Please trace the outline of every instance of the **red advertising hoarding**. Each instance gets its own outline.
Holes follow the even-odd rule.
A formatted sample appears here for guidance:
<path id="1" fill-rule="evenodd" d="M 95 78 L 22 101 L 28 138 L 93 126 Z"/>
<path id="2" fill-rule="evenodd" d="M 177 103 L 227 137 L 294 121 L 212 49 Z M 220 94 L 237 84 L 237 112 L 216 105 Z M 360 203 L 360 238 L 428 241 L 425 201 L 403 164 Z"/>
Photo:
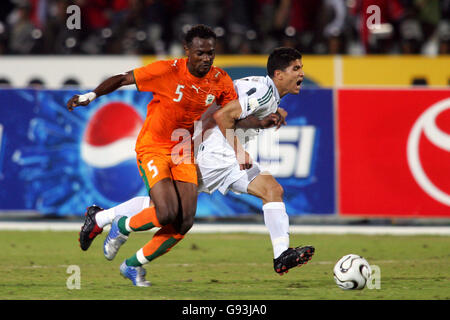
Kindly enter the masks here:
<path id="1" fill-rule="evenodd" d="M 397 90 L 364 90 L 344 89 L 337 92 L 338 114 L 338 202 L 341 215 L 380 217 L 450 217 L 450 90 L 411 89 Z"/>

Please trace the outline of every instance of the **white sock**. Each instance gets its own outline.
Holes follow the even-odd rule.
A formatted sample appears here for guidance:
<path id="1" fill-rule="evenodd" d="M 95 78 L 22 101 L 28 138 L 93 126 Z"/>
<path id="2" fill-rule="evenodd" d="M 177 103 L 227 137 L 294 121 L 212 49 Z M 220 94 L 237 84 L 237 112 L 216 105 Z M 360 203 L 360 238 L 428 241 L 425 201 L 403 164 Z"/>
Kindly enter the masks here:
<path id="1" fill-rule="evenodd" d="M 264 220 L 265 224 L 269 231 L 273 247 L 274 258 L 277 258 L 284 251 L 289 248 L 289 218 L 286 212 L 285 204 L 282 202 L 270 202 L 263 205 Z"/>
<path id="2" fill-rule="evenodd" d="M 96 216 L 96 221 L 98 226 L 102 228 L 107 225 L 112 223 L 113 219 L 117 216 L 125 216 L 130 217 L 138 213 L 149 206 L 150 202 L 150 197 L 146 196 L 140 196 L 131 199 L 127 201 L 109 209 L 98 212 Z"/>
<path id="3" fill-rule="evenodd" d="M 98 212 L 95 216 L 95 219 L 97 224 L 100 228 L 104 228 L 107 225 L 111 223 L 115 216 L 115 212 L 114 207 L 109 209 Z"/>

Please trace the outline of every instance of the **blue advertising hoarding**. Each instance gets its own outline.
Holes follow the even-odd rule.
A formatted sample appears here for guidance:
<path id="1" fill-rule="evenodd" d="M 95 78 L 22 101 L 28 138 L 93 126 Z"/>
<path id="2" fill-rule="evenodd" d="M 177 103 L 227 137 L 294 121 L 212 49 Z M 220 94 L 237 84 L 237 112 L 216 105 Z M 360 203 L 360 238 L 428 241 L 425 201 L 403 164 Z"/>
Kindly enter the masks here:
<path id="1" fill-rule="evenodd" d="M 0 210 L 35 210 L 43 214 L 82 215 L 86 207 L 94 203 L 106 209 L 135 196 L 146 194 L 145 186 L 139 175 L 133 150 L 135 139 L 145 117 L 147 104 L 152 98 L 152 94 L 130 90 L 120 90 L 94 100 L 87 108 L 78 108 L 70 113 L 66 108 L 66 102 L 75 92 L 68 90 L 0 90 Z M 290 215 L 313 214 L 335 214 L 335 168 L 333 114 L 333 98 L 332 89 L 303 89 L 298 96 L 286 96 L 280 105 L 288 111 L 288 126 L 281 128 L 279 134 L 280 157 L 279 162 L 281 169 L 275 176 L 284 189 L 287 210 Z M 199 194 L 197 217 L 218 216 L 235 216 L 261 212 L 261 200 L 248 195 L 237 195 L 230 192 L 225 196 L 217 192 L 211 195 Z M 265 153 L 259 150 L 255 160 L 264 162 Z"/>

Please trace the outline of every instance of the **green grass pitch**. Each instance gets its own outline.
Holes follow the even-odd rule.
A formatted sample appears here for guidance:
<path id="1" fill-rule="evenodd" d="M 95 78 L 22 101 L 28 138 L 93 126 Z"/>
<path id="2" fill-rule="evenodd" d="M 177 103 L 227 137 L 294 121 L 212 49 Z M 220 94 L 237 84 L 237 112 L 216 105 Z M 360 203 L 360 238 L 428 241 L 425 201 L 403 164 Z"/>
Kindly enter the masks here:
<path id="1" fill-rule="evenodd" d="M 106 232 L 99 236 L 88 251 L 82 252 L 77 243 L 78 233 L 66 231 L 60 232 L 50 231 L 46 232 L 2 231 L 0 235 L 1 250 L 0 255 L 0 299 L 5 300 L 72 300 L 96 299 L 209 300 L 358 300 L 362 299 L 379 300 L 425 300 L 450 299 L 450 240 L 448 236 L 389 236 L 337 235 L 291 235 L 291 245 L 310 244 L 315 246 L 317 252 L 309 263 L 282 276 L 277 275 L 273 270 L 271 242 L 268 235 L 236 233 L 224 234 L 190 234 L 170 252 L 147 265 L 147 279 L 153 283 L 149 288 L 132 287 L 131 282 L 121 277 L 118 269 L 121 262 L 134 253 L 151 238 L 152 233 L 147 232 L 132 234 L 126 244 L 122 247 L 114 261 L 108 261 L 103 257 L 102 246 Z M 381 288 L 350 291 L 343 291 L 334 284 L 332 268 L 341 256 L 350 253 L 362 255 L 373 265 L 379 266 L 381 271 Z M 80 269 L 80 289 L 69 289 L 67 283 L 75 285 L 67 268 L 74 265 Z"/>

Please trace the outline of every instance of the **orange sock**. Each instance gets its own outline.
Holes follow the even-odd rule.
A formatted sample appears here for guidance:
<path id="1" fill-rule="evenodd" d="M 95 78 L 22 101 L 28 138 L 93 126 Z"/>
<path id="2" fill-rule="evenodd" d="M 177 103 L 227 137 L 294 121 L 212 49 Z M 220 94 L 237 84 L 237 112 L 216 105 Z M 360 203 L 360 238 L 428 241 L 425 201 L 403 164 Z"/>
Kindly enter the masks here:
<path id="1" fill-rule="evenodd" d="M 151 206 L 149 207 L 142 210 L 142 211 L 135 215 L 130 218 L 129 223 L 129 227 L 134 231 L 143 231 L 148 230 L 154 227 L 162 227 L 157 218 L 155 206 Z"/>
<path id="2" fill-rule="evenodd" d="M 170 224 L 163 227 L 156 232 L 151 241 L 150 241 L 134 255 L 134 256 L 127 260 L 127 265 L 141 265 L 151 261 L 160 256 L 166 253 L 181 240 L 184 238 L 184 235 L 177 233 L 174 228 L 171 224 Z"/>

